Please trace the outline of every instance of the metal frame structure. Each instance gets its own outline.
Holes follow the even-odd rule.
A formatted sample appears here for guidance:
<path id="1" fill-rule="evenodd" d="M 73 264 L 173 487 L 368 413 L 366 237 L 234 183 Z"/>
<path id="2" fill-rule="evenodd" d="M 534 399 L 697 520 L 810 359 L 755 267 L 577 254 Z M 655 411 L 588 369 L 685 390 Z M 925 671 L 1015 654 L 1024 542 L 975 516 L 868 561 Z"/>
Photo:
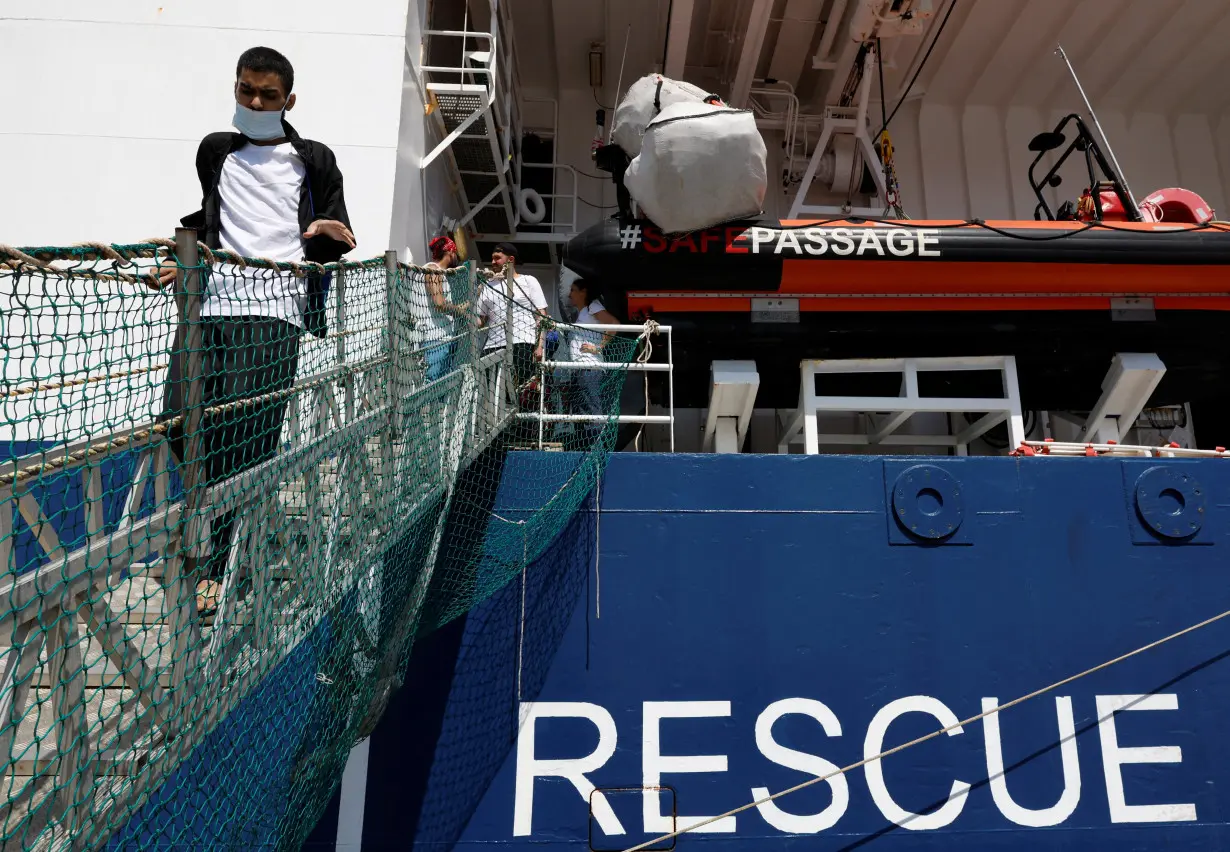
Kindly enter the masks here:
<path id="1" fill-rule="evenodd" d="M 545 424 L 559 422 L 581 423 L 614 421 L 623 424 L 668 425 L 670 435 L 670 451 L 675 452 L 674 375 L 672 326 L 667 325 L 657 325 L 654 330 L 666 335 L 667 345 L 667 358 L 665 363 L 634 361 L 628 364 L 607 362 L 582 362 L 545 360 L 540 363 L 539 386 L 539 410 L 535 412 L 524 412 L 517 414 L 518 418 L 538 422 L 538 448 L 545 449 Z M 618 415 L 612 418 L 605 415 L 587 415 L 546 413 L 546 383 L 541 372 L 548 368 L 580 370 L 625 370 L 645 374 L 647 382 L 649 372 L 666 372 L 668 377 L 668 415 Z M 570 327 L 614 333 L 646 332 L 646 326 L 626 324 L 591 324 L 576 324 Z"/>
<path id="2" fill-rule="evenodd" d="M 491 32 L 467 30 L 425 30 L 423 36 L 461 38 L 462 46 L 461 64 L 454 66 L 425 65 L 419 70 L 428 78 L 423 85 L 441 139 L 420 163 L 423 171 L 445 154 L 464 212 L 454 227 L 468 227 L 476 240 L 511 238 L 526 242 L 563 243 L 576 233 L 578 174 L 568 165 L 524 163 L 522 157 L 523 111 L 518 68 L 515 60 L 513 24 L 508 3 L 490 0 Z M 535 225 L 546 228 L 541 231 L 519 231 L 523 223 L 521 210 L 522 180 L 525 168 L 552 169 L 553 191 L 540 198 L 553 201 L 551 218 Z M 571 193 L 560 192 L 556 184 L 558 171 L 572 175 Z M 560 220 L 558 209 L 571 198 L 571 218 Z M 553 110 L 553 135 L 558 129 L 558 103 Z M 483 49 L 467 50 L 471 39 Z"/>
<path id="3" fill-rule="evenodd" d="M 1155 354 L 1133 353 L 1120 353 L 1115 356 L 1102 384 L 1102 394 L 1086 421 L 1083 430 L 1085 436 L 1103 443 L 1119 442 L 1126 437 L 1166 372 L 1165 364 Z"/>
<path id="4" fill-rule="evenodd" d="M 800 405 L 779 440 L 778 453 L 788 453 L 791 444 L 801 439 L 806 454 L 818 454 L 821 445 L 906 446 L 954 447 L 958 455 L 967 455 L 969 444 L 998 424 L 1007 421 L 1011 447 L 1020 446 L 1025 437 L 1014 356 L 986 356 L 955 358 L 913 358 L 846 360 L 806 360 L 801 362 Z M 999 371 L 1005 395 L 999 398 L 925 397 L 919 393 L 918 378 L 919 372 L 955 372 L 960 371 Z M 855 374 L 898 373 L 902 376 L 901 391 L 897 397 L 823 396 L 816 394 L 816 376 L 824 374 Z M 915 413 L 983 413 L 983 417 L 956 434 L 897 434 L 897 430 Z M 825 433 L 820 431 L 819 415 L 827 413 L 886 414 L 885 418 L 862 433 Z"/>
<path id="5" fill-rule="evenodd" d="M 747 360 L 718 360 L 711 363 L 711 381 L 710 398 L 702 438 L 702 450 L 725 454 L 739 453 L 746 439 L 755 405 L 760 382 L 755 362 Z"/>
<path id="6" fill-rule="evenodd" d="M 850 165 L 858 183 L 862 183 L 862 169 L 864 164 L 868 167 L 881 198 L 887 198 L 888 193 L 879 159 L 868 133 L 867 113 L 876 52 L 874 45 L 866 53 L 863 72 L 858 91 L 857 107 L 829 106 L 825 108 L 820 135 L 796 193 L 787 218 L 794 220 L 809 214 L 829 216 L 840 215 L 878 216 L 883 214 L 883 208 L 807 204 L 806 200 L 825 157 L 830 156 L 829 143 L 839 136 L 852 137 L 855 145 Z M 840 162 L 834 145 L 834 162 L 833 173 L 837 178 L 846 173 L 845 164 Z"/>
<path id="7" fill-rule="evenodd" d="M 517 195 L 521 183 L 520 166 L 521 113 L 517 95 L 519 89 L 513 53 L 512 22 L 505 3 L 489 0 L 491 31 L 451 30 L 424 30 L 424 37 L 452 37 L 462 39 L 462 63 L 456 66 L 423 65 L 420 69 L 425 78 L 435 76 L 444 79 L 427 79 L 423 87 L 443 138 L 419 163 L 423 171 L 446 151 L 466 210 L 458 226 L 467 226 L 496 202 L 500 210 L 493 216 L 483 216 L 485 225 L 498 220 L 505 223 L 508 231 L 515 231 L 520 219 Z M 467 50 L 471 39 L 486 49 Z"/>

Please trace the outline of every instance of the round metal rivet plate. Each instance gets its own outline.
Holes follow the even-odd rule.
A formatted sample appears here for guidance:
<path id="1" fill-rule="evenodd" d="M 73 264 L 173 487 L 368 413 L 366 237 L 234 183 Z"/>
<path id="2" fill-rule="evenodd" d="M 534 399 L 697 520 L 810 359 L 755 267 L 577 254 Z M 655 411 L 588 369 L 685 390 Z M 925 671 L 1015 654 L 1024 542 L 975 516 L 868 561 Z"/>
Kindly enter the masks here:
<path id="1" fill-rule="evenodd" d="M 1195 478 L 1178 467 L 1155 466 L 1148 469 L 1136 480 L 1135 497 L 1137 509 L 1145 526 L 1158 536 L 1169 539 L 1185 539 L 1195 535 L 1201 528 L 1206 517 L 1207 503 L 1205 490 Z"/>
<path id="2" fill-rule="evenodd" d="M 894 484 L 892 495 L 892 511 L 899 524 L 910 534 L 927 540 L 942 540 L 954 534 L 959 528 L 963 519 L 963 504 L 960 484 L 950 473 L 935 465 L 921 464 L 910 467 L 900 474 Z"/>

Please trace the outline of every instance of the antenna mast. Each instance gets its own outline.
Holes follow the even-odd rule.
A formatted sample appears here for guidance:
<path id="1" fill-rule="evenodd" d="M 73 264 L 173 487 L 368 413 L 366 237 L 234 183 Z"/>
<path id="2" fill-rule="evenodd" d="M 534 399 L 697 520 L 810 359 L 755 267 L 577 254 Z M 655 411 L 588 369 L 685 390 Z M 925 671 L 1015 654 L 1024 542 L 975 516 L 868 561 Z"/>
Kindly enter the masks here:
<path id="1" fill-rule="evenodd" d="M 1139 206 L 1128 184 L 1126 176 L 1116 158 L 1108 138 L 1105 133 L 1070 61 L 1061 45 L 1057 45 L 1056 52 L 1063 60 L 1067 66 L 1082 98 L 1093 123 L 1106 146 L 1107 153 L 1128 196 L 1134 211 L 1139 210 Z"/>

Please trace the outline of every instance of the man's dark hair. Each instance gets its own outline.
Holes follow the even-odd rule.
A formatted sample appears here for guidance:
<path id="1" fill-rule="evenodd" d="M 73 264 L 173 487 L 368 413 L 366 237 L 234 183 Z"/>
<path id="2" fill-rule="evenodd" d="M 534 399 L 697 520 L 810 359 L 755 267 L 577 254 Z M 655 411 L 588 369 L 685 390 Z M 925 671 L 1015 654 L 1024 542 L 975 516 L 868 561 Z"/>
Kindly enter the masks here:
<path id="1" fill-rule="evenodd" d="M 247 49 L 239 58 L 236 70 L 236 80 L 244 69 L 260 73 L 273 73 L 278 75 L 285 88 L 285 92 L 288 96 L 293 90 L 294 78 L 294 70 L 289 60 L 281 53 L 271 48 L 260 46 Z"/>

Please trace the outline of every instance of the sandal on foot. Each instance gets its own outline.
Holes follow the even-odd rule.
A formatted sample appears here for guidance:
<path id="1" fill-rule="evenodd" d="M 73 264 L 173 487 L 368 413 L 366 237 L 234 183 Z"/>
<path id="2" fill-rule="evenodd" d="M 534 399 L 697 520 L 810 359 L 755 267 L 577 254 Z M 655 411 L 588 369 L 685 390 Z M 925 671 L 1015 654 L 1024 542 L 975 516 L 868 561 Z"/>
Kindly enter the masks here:
<path id="1" fill-rule="evenodd" d="M 221 590 L 219 582 L 210 580 L 203 580 L 197 583 L 195 600 L 198 616 L 204 618 L 215 615 L 218 609 L 218 600 Z"/>

